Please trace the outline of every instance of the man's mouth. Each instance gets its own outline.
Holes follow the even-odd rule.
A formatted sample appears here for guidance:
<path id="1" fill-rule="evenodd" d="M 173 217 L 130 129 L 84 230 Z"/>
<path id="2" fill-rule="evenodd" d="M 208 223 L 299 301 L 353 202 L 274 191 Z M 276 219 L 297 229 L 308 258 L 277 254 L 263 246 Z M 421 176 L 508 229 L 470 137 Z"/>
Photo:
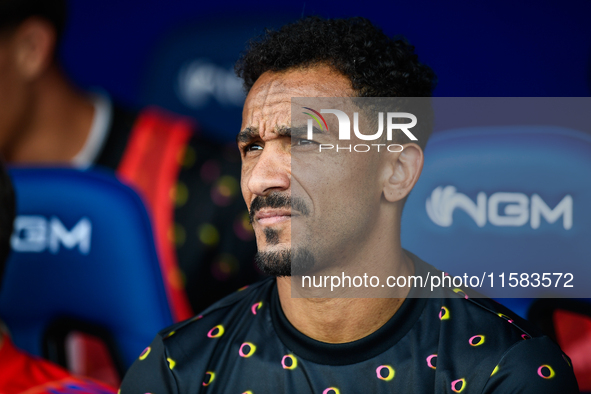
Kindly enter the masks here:
<path id="1" fill-rule="evenodd" d="M 310 211 L 303 199 L 299 198 L 292 199 L 290 195 L 286 195 L 278 192 L 274 192 L 266 196 L 256 196 L 253 200 L 249 208 L 249 217 L 252 225 L 256 223 L 265 226 L 289 220 L 294 217 L 309 215 Z"/>
<path id="2" fill-rule="evenodd" d="M 264 226 L 271 225 L 285 221 L 290 220 L 292 216 L 291 209 L 279 208 L 262 208 L 254 214 L 254 218 L 256 222 Z"/>

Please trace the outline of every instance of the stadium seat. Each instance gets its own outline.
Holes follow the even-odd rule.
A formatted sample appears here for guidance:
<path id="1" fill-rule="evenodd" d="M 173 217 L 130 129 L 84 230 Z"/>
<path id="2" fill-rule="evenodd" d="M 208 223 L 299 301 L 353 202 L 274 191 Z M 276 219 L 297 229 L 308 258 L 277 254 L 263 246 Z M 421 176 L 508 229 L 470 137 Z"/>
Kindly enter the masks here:
<path id="1" fill-rule="evenodd" d="M 109 173 L 98 170 L 86 170 L 39 168 L 13 168 L 10 172 L 17 196 L 17 216 L 11 241 L 12 249 L 0 295 L 0 315 L 8 326 L 15 344 L 24 350 L 70 367 L 77 348 L 72 342 L 83 343 L 93 348 L 89 352 L 97 352 L 96 340 L 106 348 L 120 378 L 126 370 L 159 330 L 174 323 L 166 295 L 152 234 L 150 221 L 144 205 L 136 193 Z"/>
<path id="2" fill-rule="evenodd" d="M 406 204 L 402 222 L 402 246 L 439 268 L 453 275 L 485 277 L 486 287 L 478 290 L 496 299 L 524 317 L 528 317 L 555 339 L 572 358 L 581 390 L 591 392 L 591 351 L 573 351 L 573 343 L 579 348 L 591 349 L 591 288 L 586 282 L 591 276 L 589 257 L 591 253 L 591 175 L 591 135 L 566 128 L 534 126 L 506 126 L 458 129 L 436 132 L 427 145 L 423 173 Z M 551 273 L 552 286 L 510 286 L 508 280 L 511 273 Z M 557 288 L 555 274 L 562 274 Z M 490 287 L 491 273 L 494 279 L 494 289 Z M 504 272 L 504 287 L 500 276 Z M 564 284 L 573 284 L 568 289 Z"/>

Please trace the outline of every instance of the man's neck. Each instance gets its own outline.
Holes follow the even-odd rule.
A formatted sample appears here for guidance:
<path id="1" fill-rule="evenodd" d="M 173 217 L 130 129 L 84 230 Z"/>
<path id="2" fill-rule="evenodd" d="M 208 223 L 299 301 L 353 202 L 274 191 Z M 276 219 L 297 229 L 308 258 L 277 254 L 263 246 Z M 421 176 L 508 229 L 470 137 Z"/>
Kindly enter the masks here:
<path id="1" fill-rule="evenodd" d="M 395 298 L 291 298 L 291 277 L 283 277 L 277 279 L 278 292 L 281 306 L 286 317 L 296 329 L 311 338 L 325 343 L 347 343 L 366 337 L 380 328 L 393 316 L 403 303 L 409 289 L 405 288 L 402 294 Z M 401 250 L 392 263 L 399 267 L 399 275 L 412 275 L 414 271 L 414 266 L 411 259 Z"/>
<path id="2" fill-rule="evenodd" d="M 32 101 L 27 122 L 3 151 L 7 161 L 15 163 L 67 163 L 83 148 L 91 128 L 94 114 L 94 107 L 91 99 L 78 90 L 66 80 L 56 66 L 51 69 L 41 80 L 35 82 Z"/>

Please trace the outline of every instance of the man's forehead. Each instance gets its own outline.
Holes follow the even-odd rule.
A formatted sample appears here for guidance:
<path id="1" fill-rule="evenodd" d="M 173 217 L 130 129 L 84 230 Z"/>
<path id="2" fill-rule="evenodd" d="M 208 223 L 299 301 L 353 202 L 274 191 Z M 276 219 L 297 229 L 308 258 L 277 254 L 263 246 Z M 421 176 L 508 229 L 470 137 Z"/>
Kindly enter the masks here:
<path id="1" fill-rule="evenodd" d="M 331 66 L 325 65 L 317 65 L 313 66 L 296 68 L 280 71 L 268 71 L 262 74 L 257 80 L 253 86 L 252 91 L 259 87 L 272 87 L 278 91 L 284 92 L 291 91 L 298 93 L 297 96 L 318 97 L 325 97 L 345 95 L 352 90 L 350 79 Z"/>
<path id="2" fill-rule="evenodd" d="M 263 128 L 275 131 L 279 128 L 288 127 L 290 123 L 292 98 L 297 97 L 340 97 L 353 95 L 350 80 L 343 75 L 335 71 L 332 67 L 322 65 L 303 69 L 296 69 L 278 72 L 266 72 L 258 78 L 248 95 L 244 107 L 242 129 L 250 128 L 259 130 Z"/>

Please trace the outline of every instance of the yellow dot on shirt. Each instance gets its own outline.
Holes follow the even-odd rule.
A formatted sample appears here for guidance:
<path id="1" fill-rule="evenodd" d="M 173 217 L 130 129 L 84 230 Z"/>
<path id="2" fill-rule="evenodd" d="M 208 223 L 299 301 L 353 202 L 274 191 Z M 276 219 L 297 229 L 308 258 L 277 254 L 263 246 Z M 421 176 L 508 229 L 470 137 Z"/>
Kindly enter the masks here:
<path id="1" fill-rule="evenodd" d="M 224 333 L 225 331 L 223 325 L 217 325 L 210 330 L 207 335 L 210 338 L 217 338 L 221 337 Z"/>
<path id="2" fill-rule="evenodd" d="M 448 320 L 450 317 L 450 313 L 448 309 L 444 306 L 442 306 L 440 310 L 439 317 L 440 320 Z"/>
<path id="3" fill-rule="evenodd" d="M 570 362 L 567 358 L 563 352 L 562 356 L 564 360 L 570 368 L 571 367 L 572 367 L 571 363 Z"/>
<path id="4" fill-rule="evenodd" d="M 491 376 L 491 377 L 497 373 L 499 369 L 499 365 L 497 365 L 492 372 L 490 376 Z"/>
<path id="5" fill-rule="evenodd" d="M 550 365 L 545 364 L 545 365 L 540 366 L 537 371 L 538 375 L 544 379 L 551 379 L 556 375 L 555 372 Z"/>
<path id="6" fill-rule="evenodd" d="M 144 351 L 140 354 L 139 359 L 139 360 L 143 360 L 147 358 L 147 357 L 151 351 L 151 347 L 148 347 L 143 350 Z"/>
<path id="7" fill-rule="evenodd" d="M 203 382 L 203 386 L 207 386 L 211 384 L 214 381 L 215 377 L 215 373 L 210 371 L 209 371 L 205 373 L 206 377 L 205 380 L 207 380 Z M 209 378 L 206 376 L 209 375 Z"/>
<path id="8" fill-rule="evenodd" d="M 175 367 L 176 363 L 173 359 L 169 358 L 167 358 L 168 363 L 169 361 L 169 367 L 171 371 L 174 367 Z"/>
<path id="9" fill-rule="evenodd" d="M 378 379 L 386 381 L 391 381 L 395 376 L 395 370 L 389 365 L 380 365 L 376 370 L 376 374 Z M 382 371 L 386 371 L 385 377 Z"/>
<path id="10" fill-rule="evenodd" d="M 247 342 L 245 342 L 240 346 L 239 351 L 239 355 L 244 358 L 248 358 L 252 356 L 255 352 L 256 351 L 256 347 L 253 343 Z"/>
<path id="11" fill-rule="evenodd" d="M 214 246 L 218 243 L 219 239 L 219 233 L 217 229 L 212 224 L 206 223 L 199 227 L 198 232 L 198 236 L 202 243 L 209 246 Z"/>
<path id="12" fill-rule="evenodd" d="M 286 354 L 282 359 L 281 363 L 283 368 L 285 369 L 292 370 L 296 368 L 297 368 L 298 363 L 296 357 L 290 354 Z"/>
<path id="13" fill-rule="evenodd" d="M 463 392 L 466 387 L 466 382 L 465 378 L 461 378 L 451 382 L 451 390 L 456 393 L 460 393 Z"/>

